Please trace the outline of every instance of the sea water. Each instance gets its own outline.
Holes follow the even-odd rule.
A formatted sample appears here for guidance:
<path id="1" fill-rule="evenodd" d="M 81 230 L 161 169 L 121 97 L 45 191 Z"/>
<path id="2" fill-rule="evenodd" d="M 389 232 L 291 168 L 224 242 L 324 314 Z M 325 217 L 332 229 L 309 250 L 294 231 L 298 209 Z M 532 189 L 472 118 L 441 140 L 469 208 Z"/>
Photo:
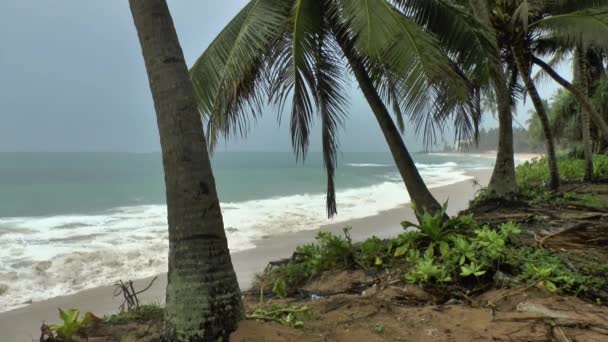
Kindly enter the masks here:
<path id="1" fill-rule="evenodd" d="M 136 279 L 167 271 L 167 224 L 161 154 L 93 153 L 0 153 L 0 312 L 38 301 L 112 283 L 119 279 Z M 326 219 L 325 196 L 325 176 L 321 153 L 310 153 L 304 163 L 297 163 L 291 153 L 271 153 L 219 152 L 213 158 L 212 163 L 231 253 L 255 248 L 255 240 L 295 231 L 318 229 L 321 225 L 374 215 L 410 202 L 409 197 L 390 155 L 386 153 L 342 153 L 336 175 L 338 214 L 333 220 Z M 492 167 L 494 160 L 480 157 L 458 157 L 446 155 L 415 154 L 414 159 L 427 185 L 431 188 L 468 180 L 467 171 Z"/>

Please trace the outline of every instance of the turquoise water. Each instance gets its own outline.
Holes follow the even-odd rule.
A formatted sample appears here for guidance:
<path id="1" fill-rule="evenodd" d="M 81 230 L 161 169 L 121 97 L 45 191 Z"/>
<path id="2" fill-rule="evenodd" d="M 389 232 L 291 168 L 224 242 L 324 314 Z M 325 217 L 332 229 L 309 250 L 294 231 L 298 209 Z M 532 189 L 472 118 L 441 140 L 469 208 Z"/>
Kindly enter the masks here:
<path id="1" fill-rule="evenodd" d="M 167 271 L 167 229 L 162 164 L 159 154 L 77 153 L 0 153 L 0 288 L 7 289 L 0 297 L 0 312 L 34 301 L 72 293 L 97 286 L 110 284 L 119 279 L 137 279 Z M 315 229 L 322 225 L 373 215 L 409 202 L 409 196 L 388 153 L 343 153 L 336 173 L 338 216 L 329 221 L 325 215 L 325 178 L 321 154 L 311 153 L 304 164 L 296 163 L 291 153 L 217 153 L 212 161 L 230 249 L 234 252 L 255 248 L 255 241 L 270 236 L 297 231 Z M 467 180 L 466 171 L 491 167 L 493 160 L 485 158 L 416 154 L 414 158 L 425 181 L 430 188 Z"/>
<path id="2" fill-rule="evenodd" d="M 35 216 L 58 214 L 71 214 L 93 212 L 117 207 L 165 203 L 162 164 L 160 154 L 80 153 L 0 153 L 0 217 Z M 304 164 L 297 163 L 291 153 L 217 153 L 213 159 L 213 167 L 221 202 L 238 202 L 256 199 L 307 193 L 324 193 L 325 177 L 320 153 L 310 153 Z M 386 180 L 387 175 L 396 174 L 391 157 L 388 153 L 343 153 L 336 177 L 338 190 L 369 186 Z M 439 165 L 451 162 L 466 167 L 490 166 L 492 161 L 487 159 L 437 156 L 417 153 L 416 162 L 425 165 Z M 351 167 L 356 164 L 374 164 L 379 166 L 363 167 Z"/>

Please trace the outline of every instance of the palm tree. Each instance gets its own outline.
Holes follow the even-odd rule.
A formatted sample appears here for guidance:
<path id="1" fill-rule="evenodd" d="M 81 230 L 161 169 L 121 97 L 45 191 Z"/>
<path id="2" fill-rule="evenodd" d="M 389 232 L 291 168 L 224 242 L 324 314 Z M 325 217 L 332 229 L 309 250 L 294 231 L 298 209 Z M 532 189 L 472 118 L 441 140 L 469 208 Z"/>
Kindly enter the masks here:
<path id="1" fill-rule="evenodd" d="M 592 45 L 604 49 L 608 47 L 608 0 L 563 1 L 559 2 L 546 0 L 542 1 L 536 0 L 542 3 L 544 12 L 552 15 L 543 17 L 528 26 L 538 34 L 533 45 L 533 52 L 539 55 L 553 56 L 552 61 L 558 61 L 569 52 L 574 52 L 579 48 L 586 50 Z M 608 141 L 608 125 L 603 117 L 595 107 L 587 94 L 578 87 L 565 79 L 552 68 L 551 64 L 535 56 L 531 56 L 531 61 L 541 68 L 543 72 L 576 97 L 585 112 L 595 124 L 604 140 Z"/>
<path id="2" fill-rule="evenodd" d="M 165 177 L 169 233 L 169 265 L 166 295 L 166 333 L 168 340 L 211 341 L 226 337 L 235 329 L 242 315 L 242 306 L 239 288 L 229 252 L 218 198 L 195 96 L 178 38 L 165 0 L 130 0 L 130 6 L 142 49 L 156 111 L 160 136 Z"/>
<path id="3" fill-rule="evenodd" d="M 409 116 L 426 138 L 432 139 L 434 130 L 446 124 L 448 118 L 454 118 L 462 135 L 472 134 L 476 120 L 474 106 L 471 102 L 471 87 L 455 65 L 439 47 L 439 41 L 415 22 L 416 13 L 405 11 L 404 1 L 326 0 L 251 0 L 216 38 L 191 69 L 191 77 L 195 86 L 201 111 L 207 120 L 208 137 L 212 148 L 220 135 L 228 136 L 247 133 L 249 119 L 260 115 L 266 100 L 276 105 L 281 114 L 286 103 L 291 102 L 291 133 L 294 150 L 298 158 L 305 158 L 309 142 L 310 127 L 316 113 L 321 117 L 323 151 L 328 179 L 327 200 L 328 216 L 336 214 L 334 175 L 338 151 L 337 130 L 345 117 L 347 70 L 354 75 L 379 124 L 413 202 L 419 209 L 434 212 L 442 209 L 424 183 L 399 133 L 404 126 L 404 115 Z M 396 117 L 398 125 L 394 123 L 389 106 Z"/>
<path id="4" fill-rule="evenodd" d="M 594 173 L 593 158 L 593 153 L 591 137 L 591 129 L 590 116 L 588 112 L 582 109 L 580 115 L 585 162 L 584 181 L 592 181 Z M 576 55 L 574 59 L 575 65 L 575 77 L 578 78 L 579 90 L 584 96 L 589 96 L 589 82 L 587 62 L 587 52 L 581 47 L 576 48 Z"/>
<path id="5" fill-rule="evenodd" d="M 502 52 L 502 58 L 506 65 L 511 71 L 511 84 L 515 84 L 518 73 L 521 77 L 532 100 L 544 131 L 550 171 L 550 187 L 555 190 L 559 185 L 559 173 L 557 165 L 553 135 L 546 109 L 533 81 L 530 75 L 532 60 L 532 51 L 539 41 L 544 42 L 549 35 L 554 40 L 567 41 L 585 39 L 595 39 L 594 33 L 589 30 L 589 23 L 597 19 L 594 14 L 582 11 L 608 3 L 604 1 L 572 1 L 566 0 L 557 2 L 548 0 L 490 1 L 474 0 L 470 2 L 477 13 L 492 13 L 486 19 L 486 23 L 491 23 L 496 33 L 497 44 Z"/>
<path id="6" fill-rule="evenodd" d="M 499 129 L 499 136 L 497 156 L 495 167 L 488 188 L 489 193 L 493 198 L 508 199 L 518 192 L 518 189 L 515 177 L 515 170 L 513 142 L 513 125 L 512 110 L 513 98 L 506 72 L 502 64 L 498 61 L 494 61 L 490 66 L 489 72 L 491 81 L 490 87 L 493 91 L 493 96 L 496 102 L 496 108 L 498 113 Z M 499 56 L 501 51 L 501 46 L 499 38 L 499 31 L 492 25 L 491 8 L 494 4 L 490 1 L 482 0 L 470 0 L 469 5 L 472 12 L 486 28 L 492 32 L 491 36 L 492 48 L 494 54 Z"/>
<path id="7" fill-rule="evenodd" d="M 528 28 L 531 21 L 533 26 L 540 20 L 544 20 L 547 16 L 541 3 L 543 1 L 529 3 L 528 0 L 521 0 L 518 2 L 504 2 L 500 8 L 500 13 L 505 15 L 496 15 L 495 25 L 507 26 L 511 29 L 503 31 L 503 41 L 510 41 L 510 52 L 513 56 L 517 70 L 533 103 L 543 129 L 550 175 L 549 188 L 554 191 L 559 188 L 560 180 L 555 147 L 555 141 L 547 111 L 534 82 L 531 75 L 530 46 L 536 35 Z M 502 22 L 497 21 L 502 17 Z"/>
<path id="8" fill-rule="evenodd" d="M 525 52 L 521 45 L 513 46 L 513 52 L 517 67 L 532 101 L 542 126 L 545 139 L 545 145 L 547 152 L 547 157 L 550 177 L 549 186 L 550 190 L 557 190 L 560 184 L 560 180 L 556 154 L 555 147 L 555 141 L 551 127 L 547 110 L 541 97 L 531 77 L 530 64 L 525 56 Z"/>
<path id="9" fill-rule="evenodd" d="M 533 57 L 534 64 L 538 66 L 555 81 L 572 94 L 579 102 L 583 108 L 583 110 L 590 114 L 592 120 L 600 132 L 604 140 L 608 141 L 608 125 L 602 116 L 594 106 L 591 99 L 586 96 L 573 84 L 557 73 L 551 66 L 541 59 L 537 57 Z"/>

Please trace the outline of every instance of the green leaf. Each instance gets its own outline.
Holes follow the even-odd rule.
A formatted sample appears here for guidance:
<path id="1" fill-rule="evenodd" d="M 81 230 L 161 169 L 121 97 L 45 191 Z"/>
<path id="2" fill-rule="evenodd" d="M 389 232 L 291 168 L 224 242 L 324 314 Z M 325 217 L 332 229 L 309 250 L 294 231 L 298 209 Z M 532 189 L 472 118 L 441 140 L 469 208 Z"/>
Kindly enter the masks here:
<path id="1" fill-rule="evenodd" d="M 548 280 L 544 281 L 545 288 L 550 292 L 553 293 L 557 292 L 558 290 L 557 286 L 552 282 Z"/>
<path id="2" fill-rule="evenodd" d="M 281 298 L 283 298 L 287 297 L 287 286 L 285 281 L 281 278 L 278 279 L 274 281 L 272 292 L 276 295 Z"/>
<path id="3" fill-rule="evenodd" d="M 412 222 L 408 221 L 403 221 L 402 223 L 401 221 L 401 225 L 404 229 L 413 228 L 418 228 L 420 227 L 416 224 Z"/>
<path id="4" fill-rule="evenodd" d="M 404 245 L 399 247 L 395 250 L 394 257 L 400 257 L 406 254 L 408 250 L 408 246 L 406 245 Z"/>
<path id="5" fill-rule="evenodd" d="M 375 259 L 375 265 L 378 266 L 382 265 L 383 263 L 382 259 L 381 258 L 376 256 Z"/>
<path id="6" fill-rule="evenodd" d="M 440 252 L 442 256 L 442 257 L 446 258 L 450 253 L 450 249 L 449 244 L 443 241 L 441 241 L 440 243 L 439 241 Z"/>

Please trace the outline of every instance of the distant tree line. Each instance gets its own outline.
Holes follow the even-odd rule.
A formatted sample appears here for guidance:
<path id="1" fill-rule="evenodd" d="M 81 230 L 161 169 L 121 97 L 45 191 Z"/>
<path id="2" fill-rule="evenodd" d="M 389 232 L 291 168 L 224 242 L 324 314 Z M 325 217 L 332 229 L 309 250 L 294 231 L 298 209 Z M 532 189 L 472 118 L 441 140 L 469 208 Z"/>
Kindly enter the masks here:
<path id="1" fill-rule="evenodd" d="M 499 138 L 499 128 L 484 129 L 486 128 L 480 130 L 477 143 L 473 140 L 465 140 L 458 141 L 453 145 L 445 144 L 444 149 L 443 147 L 444 152 L 480 152 L 497 151 Z M 544 142 L 542 136 L 542 130 L 539 134 L 537 131 L 532 132 L 528 129 L 519 127 L 513 129 L 513 147 L 515 153 L 533 153 L 542 152 L 544 149 Z"/>

